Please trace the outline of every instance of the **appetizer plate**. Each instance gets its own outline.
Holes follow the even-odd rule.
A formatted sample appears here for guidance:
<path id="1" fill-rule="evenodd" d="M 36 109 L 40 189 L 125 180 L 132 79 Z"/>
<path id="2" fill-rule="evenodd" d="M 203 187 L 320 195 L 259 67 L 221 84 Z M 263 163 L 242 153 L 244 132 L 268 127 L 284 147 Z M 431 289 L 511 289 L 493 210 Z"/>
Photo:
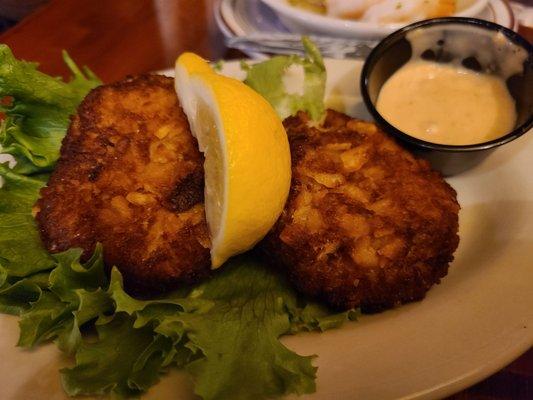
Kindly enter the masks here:
<path id="1" fill-rule="evenodd" d="M 531 263 L 533 256 L 533 182 L 530 178 L 533 137 L 532 132 L 499 149 L 474 169 L 448 180 L 457 191 L 462 209 L 460 215 L 460 245 L 448 276 L 441 283 L 430 290 L 425 300 L 378 314 L 360 317 L 358 322 L 348 323 L 340 329 L 319 333 L 302 334 L 283 338 L 283 342 L 302 355 L 317 354 L 315 364 L 318 368 L 317 393 L 298 398 L 314 400 L 358 398 L 368 400 L 407 399 L 436 399 L 445 397 L 479 381 L 500 369 L 531 347 L 533 343 L 533 270 Z M 69 363 L 53 345 L 46 345 L 29 352 L 15 347 L 18 335 L 17 318 L 0 314 L 0 385 L 2 400 L 67 399 L 60 385 L 58 369 Z M 362 62 L 347 60 L 326 60 L 328 75 L 327 98 L 328 106 L 361 118 L 370 119 L 360 96 L 358 83 Z M 168 399 L 193 400 L 192 383 L 185 373 L 173 371 L 146 395 L 145 399 Z M 237 62 L 227 62 L 222 72 L 240 78 L 244 77 Z M 288 81 L 295 91 L 303 79 L 296 69 Z"/>
<path id="2" fill-rule="evenodd" d="M 284 21 L 282 17 L 260 0 L 221 0 L 218 7 L 214 9 L 218 25 L 226 37 L 251 35 L 249 34 L 270 32 L 275 33 L 285 33 L 292 32 L 297 33 L 322 34 L 328 36 L 345 36 L 356 39 L 382 38 L 396 29 L 392 28 L 380 28 L 376 30 L 375 26 L 367 29 L 358 22 L 354 28 L 354 20 L 349 23 L 333 23 L 328 24 L 320 23 L 311 27 L 309 24 L 313 18 L 309 18 L 310 12 L 302 11 L 304 15 L 298 24 Z M 511 8 L 507 0 L 489 0 L 486 7 L 474 16 L 500 24 L 511 29 L 515 28 L 515 19 Z M 331 20 L 332 19 L 310 13 L 315 17 Z"/>

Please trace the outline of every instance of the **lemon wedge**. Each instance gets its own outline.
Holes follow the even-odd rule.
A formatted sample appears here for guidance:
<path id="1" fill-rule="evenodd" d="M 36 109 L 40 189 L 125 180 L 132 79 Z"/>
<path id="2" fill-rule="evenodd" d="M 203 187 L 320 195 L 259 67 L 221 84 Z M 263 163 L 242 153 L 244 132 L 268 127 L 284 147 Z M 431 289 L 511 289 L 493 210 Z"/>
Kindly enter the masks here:
<path id="1" fill-rule="evenodd" d="M 199 146 L 205 157 L 205 211 L 211 239 L 211 260 L 213 268 L 218 268 L 230 257 L 248 250 L 266 235 L 281 214 L 290 189 L 291 171 L 290 151 L 287 136 L 281 121 L 272 107 L 263 97 L 240 81 L 217 74 L 202 58 L 191 53 L 185 53 L 176 60 L 176 91 L 183 109 L 188 118 L 192 133 L 197 138 Z"/>

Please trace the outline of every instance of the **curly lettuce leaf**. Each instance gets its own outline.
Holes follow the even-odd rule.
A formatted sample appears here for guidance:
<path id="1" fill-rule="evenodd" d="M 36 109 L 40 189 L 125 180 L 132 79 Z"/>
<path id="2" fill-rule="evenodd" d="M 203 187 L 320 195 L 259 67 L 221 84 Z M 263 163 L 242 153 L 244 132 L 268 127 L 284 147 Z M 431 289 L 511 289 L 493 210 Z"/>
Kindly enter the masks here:
<path id="1" fill-rule="evenodd" d="M 31 173 L 50 170 L 58 159 L 60 146 L 69 123 L 69 116 L 74 114 L 77 107 L 88 91 L 101 83 L 91 71 L 86 68 L 82 72 L 64 51 L 63 58 L 73 75 L 72 79 L 68 83 L 58 78 L 51 77 L 37 70 L 37 64 L 16 60 L 8 46 L 0 45 L 0 110 L 6 116 L 0 125 L 0 142 L 1 152 L 13 155 L 17 161 L 16 172 Z"/>
<path id="2" fill-rule="evenodd" d="M 40 189 L 45 183 L 41 177 L 29 177 L 14 173 L 4 164 L 0 164 L 0 233 L 0 312 L 18 315 L 30 307 L 30 303 L 38 300 L 42 288 L 48 285 L 48 274 L 39 272 L 51 269 L 54 263 L 52 258 L 46 251 L 41 243 L 34 219 L 31 214 L 31 209 L 37 198 Z"/>
<path id="3" fill-rule="evenodd" d="M 107 287 L 108 281 L 103 261 L 102 250 L 102 246 L 98 244 L 91 258 L 83 266 L 79 261 L 82 253 L 81 249 L 71 249 L 53 256 L 57 263 L 57 267 L 50 273 L 49 280 L 49 289 L 56 294 L 61 301 L 68 302 L 76 302 L 78 299 L 78 294 L 74 291 L 80 289 L 93 291 L 98 289 Z"/>
<path id="4" fill-rule="evenodd" d="M 352 315 L 345 313 L 332 314 L 326 307 L 299 299 L 286 280 L 250 255 L 234 258 L 216 275 L 210 280 L 197 286 L 185 297 L 180 294 L 171 295 L 164 299 L 143 301 L 132 298 L 124 292 L 121 277 L 117 270 L 113 271 L 109 291 L 116 304 L 116 311 L 126 313 L 135 319 L 134 328 L 141 329 L 151 324 L 157 333 L 190 350 L 189 356 L 192 360 L 186 367 L 195 380 L 195 393 L 205 399 L 264 399 L 291 393 L 303 394 L 314 392 L 316 368 L 312 364 L 312 356 L 302 357 L 284 347 L 278 340 L 281 335 L 302 330 L 325 329 L 338 326 Z"/>
<path id="5" fill-rule="evenodd" d="M 30 308 L 20 314 L 20 331 L 19 346 L 26 347 L 31 347 L 38 343 L 57 338 L 57 343 L 61 350 L 71 353 L 77 348 L 81 339 L 80 326 L 113 309 L 113 303 L 103 288 L 107 287 L 107 278 L 104 268 L 101 245 L 97 247 L 93 255 L 84 265 L 80 263 L 81 250 L 73 249 L 54 255 L 56 266 L 48 275 L 48 284 L 46 289 L 41 291 L 37 301 L 31 303 Z"/>
<path id="6" fill-rule="evenodd" d="M 38 197 L 39 190 L 45 184 L 41 179 L 29 177 L 17 174 L 11 171 L 6 164 L 0 164 L 0 177 L 3 181 L 3 185 L 0 190 L 0 267 L 11 277 L 24 277 L 45 270 L 50 269 L 53 265 L 53 261 L 44 248 L 41 243 L 34 218 L 31 214 L 31 209 Z"/>
<path id="7" fill-rule="evenodd" d="M 97 248 L 93 257 L 83 267 L 79 262 L 80 250 L 72 250 L 52 256 L 42 246 L 35 221 L 31 213 L 33 206 L 39 195 L 39 190 L 45 183 L 42 176 L 31 177 L 18 174 L 9 169 L 6 164 L 0 164 L 0 172 L 3 182 L 0 192 L 0 311 L 20 315 L 20 332 L 19 346 L 30 347 L 38 343 L 58 337 L 60 347 L 72 350 L 76 343 L 72 338 L 78 326 L 96 317 L 112 303 L 108 297 L 102 299 L 100 287 L 106 285 L 107 279 L 103 264 L 101 247 Z M 69 330 L 68 336 L 64 331 Z"/>
<path id="8" fill-rule="evenodd" d="M 0 270 L 4 273 L 2 278 L 0 278 L 2 285 L 0 285 L 0 312 L 14 315 L 18 315 L 30 308 L 31 304 L 39 299 L 43 288 L 47 286 L 48 280 L 48 273 L 43 273 L 34 275 L 25 279 L 20 280 L 10 284 L 6 282 L 7 274 L 5 270 Z"/>
<path id="9" fill-rule="evenodd" d="M 16 173 L 8 167 L 7 163 L 0 163 L 0 188 L 1 192 L 0 201 L 0 213 L 31 214 L 31 209 L 38 198 L 40 189 L 45 186 L 47 177 L 40 177 L 38 176 L 30 177 Z"/>
<path id="10" fill-rule="evenodd" d="M 62 370 L 62 383 L 67 393 L 72 396 L 82 394 L 103 394 L 112 392 L 122 397 L 132 397 L 156 383 L 167 354 L 172 352 L 172 342 L 154 334 L 150 326 L 138 329 L 133 329 L 133 319 L 122 313 L 117 313 L 108 323 L 97 325 L 98 339 L 95 343 L 85 342 L 78 348 L 76 355 L 76 367 Z"/>
<path id="11" fill-rule="evenodd" d="M 187 366 L 187 370 L 193 375 L 195 382 L 195 393 L 206 399 L 258 399 L 275 397 L 290 393 L 304 394 L 314 392 L 316 368 L 312 364 L 312 356 L 300 356 L 283 346 L 277 339 L 290 330 L 290 315 L 286 309 L 295 305 L 295 294 L 288 286 L 285 281 L 256 261 L 242 258 L 232 262 L 226 266 L 220 277 L 212 279 L 192 292 L 191 296 L 212 301 L 214 305 L 205 313 L 186 313 L 182 315 L 181 322 L 194 349 L 200 350 L 205 355 Z M 213 336 L 223 340 L 212 340 Z"/>
<path id="12" fill-rule="evenodd" d="M 305 51 L 305 57 L 294 56 L 275 56 L 263 62 L 251 65 L 245 63 L 241 64 L 247 72 L 247 76 L 244 82 L 263 96 L 276 110 L 282 119 L 294 114 L 300 110 L 308 112 L 313 120 L 319 120 L 325 112 L 324 100 L 326 80 L 326 72 L 324 63 L 320 52 L 310 39 L 302 36 L 302 41 Z M 304 72 L 303 93 L 288 93 L 282 80 L 286 72 L 292 65 L 302 66 Z"/>
<path id="13" fill-rule="evenodd" d="M 23 115 L 15 114 L 23 111 L 27 111 L 27 107 L 15 106 L 9 110 L 8 116 L 0 125 L 0 143 L 2 146 L 2 153 L 13 155 L 18 162 L 16 169 L 19 172 L 36 172 L 40 170 L 48 170 L 57 160 L 59 156 L 58 149 L 60 146 L 68 125 L 68 114 L 66 120 L 57 120 L 62 122 L 50 127 L 47 137 L 43 137 L 37 136 L 38 133 L 30 128 L 25 128 L 26 122 Z M 49 122 L 44 119 L 40 121 L 30 121 L 38 124 L 38 129 L 42 129 Z"/>

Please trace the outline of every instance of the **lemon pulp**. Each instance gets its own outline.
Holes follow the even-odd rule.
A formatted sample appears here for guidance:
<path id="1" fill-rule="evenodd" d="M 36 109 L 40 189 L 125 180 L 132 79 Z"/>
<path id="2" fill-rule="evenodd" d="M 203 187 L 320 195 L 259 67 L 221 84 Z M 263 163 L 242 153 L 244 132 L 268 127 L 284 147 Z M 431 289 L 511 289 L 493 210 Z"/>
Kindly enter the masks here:
<path id="1" fill-rule="evenodd" d="M 205 210 L 211 238 L 211 259 L 213 268 L 219 267 L 230 257 L 250 249 L 270 230 L 282 211 L 289 191 L 291 175 L 290 154 L 287 137 L 281 121 L 269 103 L 257 93 L 240 81 L 216 74 L 203 59 L 191 53 L 185 53 L 176 61 L 176 89 L 180 102 L 189 121 L 193 135 L 197 137 L 200 150 L 205 154 Z"/>

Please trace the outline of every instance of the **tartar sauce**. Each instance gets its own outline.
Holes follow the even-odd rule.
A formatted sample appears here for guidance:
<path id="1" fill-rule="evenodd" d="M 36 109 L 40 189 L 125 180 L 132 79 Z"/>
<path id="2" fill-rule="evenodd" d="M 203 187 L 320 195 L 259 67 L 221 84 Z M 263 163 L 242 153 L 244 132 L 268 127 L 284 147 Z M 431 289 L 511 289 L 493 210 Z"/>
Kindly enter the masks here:
<path id="1" fill-rule="evenodd" d="M 380 91 L 377 103 L 377 109 L 386 120 L 400 130 L 422 140 L 442 144 L 464 145 L 480 143 L 497 138 L 511 131 L 517 119 L 514 101 L 502 79 L 496 76 L 476 72 L 466 68 L 454 65 L 420 60 L 414 60 L 407 63 L 388 79 Z"/>
<path id="2" fill-rule="evenodd" d="M 426 29 L 409 32 L 406 39 L 410 42 L 412 49 L 412 58 L 390 77 L 383 86 L 378 96 L 376 107 L 383 117 L 395 127 L 412 136 L 429 142 L 452 145 L 465 145 L 482 143 L 505 135 L 513 129 L 517 118 L 515 103 L 506 85 L 507 79 L 514 75 L 523 73 L 523 63 L 527 56 L 527 52 L 507 39 L 501 32 L 481 31 L 473 27 L 456 26 L 455 29 L 447 30 L 437 25 Z M 424 54 L 429 51 L 438 54 L 446 54 L 446 60 L 428 61 Z M 467 58 L 475 59 L 478 65 L 476 69 L 465 68 L 464 63 Z"/>

